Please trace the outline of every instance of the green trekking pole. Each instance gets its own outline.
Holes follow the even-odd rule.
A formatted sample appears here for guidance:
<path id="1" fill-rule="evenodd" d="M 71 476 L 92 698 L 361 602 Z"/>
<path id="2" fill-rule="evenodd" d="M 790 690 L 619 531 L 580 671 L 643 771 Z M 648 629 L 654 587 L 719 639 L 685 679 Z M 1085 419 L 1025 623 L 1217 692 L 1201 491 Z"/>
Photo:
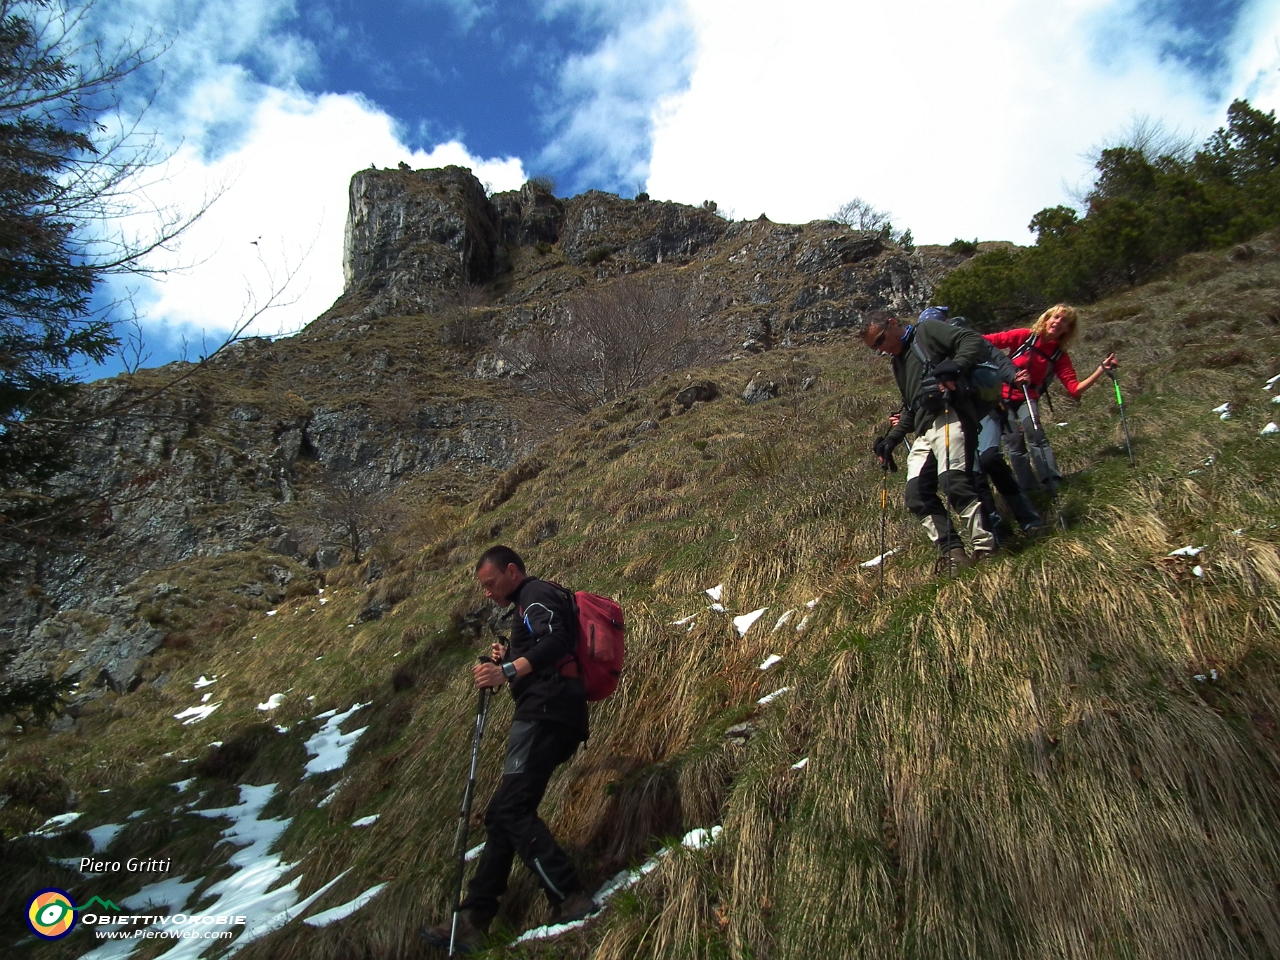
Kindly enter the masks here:
<path id="1" fill-rule="evenodd" d="M 1107 372 L 1113 383 L 1116 400 L 1120 410 L 1128 455 L 1132 467 L 1136 467 L 1136 460 L 1133 452 L 1126 414 L 1117 375 L 1114 368 L 1108 368 Z"/>
<path id="2" fill-rule="evenodd" d="M 480 745 L 486 724 L 488 708 L 492 690 L 484 687 L 480 692 L 474 731 L 469 774 L 463 797 L 455 838 L 455 853 L 458 865 L 448 953 L 449 957 L 455 956 L 456 940 L 466 862 L 467 841 L 471 811 L 474 796 Z M 481 662 L 489 662 L 491 658 L 481 657 Z"/>
<path id="3" fill-rule="evenodd" d="M 1024 396 L 1031 419 L 1033 428 L 1038 436 L 1046 436 L 1040 425 L 1036 403 L 1024 387 Z M 1067 530 L 1056 488 L 1050 480 L 1048 484 L 1057 516 L 1059 525 L 1063 532 Z"/>

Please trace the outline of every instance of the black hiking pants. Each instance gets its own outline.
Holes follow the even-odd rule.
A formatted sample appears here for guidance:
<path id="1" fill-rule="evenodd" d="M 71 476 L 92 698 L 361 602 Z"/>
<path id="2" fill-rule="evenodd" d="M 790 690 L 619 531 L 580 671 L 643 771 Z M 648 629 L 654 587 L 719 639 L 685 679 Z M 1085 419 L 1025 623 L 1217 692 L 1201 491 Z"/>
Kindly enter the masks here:
<path id="1" fill-rule="evenodd" d="M 489 917 L 497 912 L 499 899 L 506 890 L 513 859 L 517 855 L 542 886 L 551 904 L 559 903 L 582 887 L 575 866 L 556 842 L 545 823 L 536 814 L 554 769 L 571 758 L 583 738 L 570 727 L 546 721 L 514 721 L 510 732 L 503 778 L 484 815 L 487 837 L 476 873 L 461 907 Z"/>

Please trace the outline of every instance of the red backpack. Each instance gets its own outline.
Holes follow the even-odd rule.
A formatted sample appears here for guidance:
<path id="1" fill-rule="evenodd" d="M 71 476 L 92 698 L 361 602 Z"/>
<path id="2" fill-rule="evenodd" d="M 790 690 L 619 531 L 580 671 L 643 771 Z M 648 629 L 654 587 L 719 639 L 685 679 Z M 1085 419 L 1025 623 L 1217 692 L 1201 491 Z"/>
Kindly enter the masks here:
<path id="1" fill-rule="evenodd" d="M 563 659 L 558 665 L 561 676 L 581 676 L 586 693 L 586 699 L 592 702 L 602 700 L 613 694 L 616 689 L 623 666 L 624 652 L 624 630 L 623 613 L 617 602 L 610 598 L 583 591 L 575 593 L 565 590 L 571 599 L 578 624 L 578 636 L 574 654 Z"/>

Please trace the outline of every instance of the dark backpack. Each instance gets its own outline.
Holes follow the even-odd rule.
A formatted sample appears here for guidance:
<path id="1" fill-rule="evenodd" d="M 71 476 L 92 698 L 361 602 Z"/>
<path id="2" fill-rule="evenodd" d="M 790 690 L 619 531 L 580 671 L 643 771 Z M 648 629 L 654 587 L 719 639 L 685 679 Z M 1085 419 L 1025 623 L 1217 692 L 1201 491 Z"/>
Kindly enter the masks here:
<path id="1" fill-rule="evenodd" d="M 563 677 L 581 677 L 589 703 L 602 700 L 615 693 L 623 667 L 624 653 L 624 624 L 622 611 L 618 603 L 610 598 L 584 591 L 572 592 L 559 585 L 554 584 L 569 597 L 579 629 L 574 653 L 558 662 L 557 668 Z"/>
<path id="2" fill-rule="evenodd" d="M 991 362 L 983 361 L 973 366 L 968 373 L 960 377 L 957 384 L 960 393 L 969 399 L 973 406 L 976 417 L 979 421 L 998 404 L 1002 397 L 1003 382 L 997 367 Z M 918 332 L 912 339 L 912 347 L 923 364 L 921 387 L 921 404 L 928 413 L 935 415 L 945 409 L 946 399 L 933 372 L 935 364 L 920 344 Z"/>

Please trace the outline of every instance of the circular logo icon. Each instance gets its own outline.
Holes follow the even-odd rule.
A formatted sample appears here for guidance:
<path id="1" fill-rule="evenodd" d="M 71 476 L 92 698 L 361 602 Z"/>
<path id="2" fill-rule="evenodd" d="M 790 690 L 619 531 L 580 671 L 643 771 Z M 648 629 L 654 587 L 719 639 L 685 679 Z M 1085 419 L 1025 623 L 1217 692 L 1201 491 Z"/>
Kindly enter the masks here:
<path id="1" fill-rule="evenodd" d="M 57 940 L 69 934 L 76 924 L 76 917 L 74 904 L 67 892 L 54 888 L 50 888 L 41 891 L 31 898 L 28 905 L 27 918 L 30 926 L 37 936 L 47 940 Z"/>

